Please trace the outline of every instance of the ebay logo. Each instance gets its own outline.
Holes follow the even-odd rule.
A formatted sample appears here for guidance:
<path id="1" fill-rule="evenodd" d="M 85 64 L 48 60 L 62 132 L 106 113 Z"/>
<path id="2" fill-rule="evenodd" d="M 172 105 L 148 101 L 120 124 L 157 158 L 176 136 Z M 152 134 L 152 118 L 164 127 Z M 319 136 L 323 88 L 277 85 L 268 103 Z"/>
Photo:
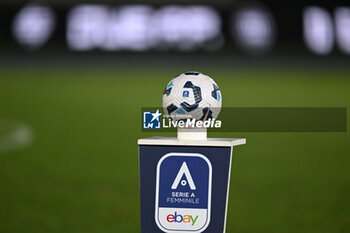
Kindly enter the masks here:
<path id="1" fill-rule="evenodd" d="M 198 218 L 198 214 L 194 219 L 194 216 L 190 215 L 185 215 L 177 214 L 177 212 L 173 213 L 175 214 L 168 214 L 166 218 L 169 223 L 189 223 L 193 226 L 196 222 Z"/>

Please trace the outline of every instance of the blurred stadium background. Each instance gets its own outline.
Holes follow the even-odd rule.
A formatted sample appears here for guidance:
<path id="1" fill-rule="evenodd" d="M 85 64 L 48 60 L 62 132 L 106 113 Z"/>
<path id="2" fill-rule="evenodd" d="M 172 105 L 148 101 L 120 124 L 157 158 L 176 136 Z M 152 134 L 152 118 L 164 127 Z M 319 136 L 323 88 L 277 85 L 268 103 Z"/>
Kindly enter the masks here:
<path id="1" fill-rule="evenodd" d="M 346 1 L 280 1 L 176 0 L 168 2 L 157 0 L 147 1 L 104 1 L 53 0 L 28 2 L 17 0 L 1 0 L 0 5 L 0 232 L 6 233 L 55 232 L 84 233 L 111 232 L 125 233 L 139 232 L 138 150 L 136 142 L 138 138 L 156 135 L 176 136 L 172 133 L 147 133 L 141 131 L 141 107 L 160 106 L 163 88 L 171 78 L 184 71 L 197 70 L 212 76 L 222 89 L 224 107 L 350 107 L 350 3 Z M 279 133 L 211 132 L 211 137 L 246 137 L 249 144 L 237 148 L 233 162 L 227 232 L 279 232 L 350 232 L 350 136 L 346 133 Z"/>

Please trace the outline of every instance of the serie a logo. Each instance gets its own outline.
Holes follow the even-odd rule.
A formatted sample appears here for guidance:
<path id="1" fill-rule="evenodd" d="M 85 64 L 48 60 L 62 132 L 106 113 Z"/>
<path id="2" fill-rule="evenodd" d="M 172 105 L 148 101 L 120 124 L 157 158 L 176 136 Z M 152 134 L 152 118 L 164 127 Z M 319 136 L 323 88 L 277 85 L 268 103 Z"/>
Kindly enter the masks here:
<path id="1" fill-rule="evenodd" d="M 158 163 L 157 168 L 156 194 L 155 213 L 155 219 L 156 223 L 161 230 L 168 233 L 182 231 L 199 233 L 205 230 L 208 226 L 210 222 L 210 218 L 212 177 L 212 166 L 210 162 L 204 155 L 195 153 L 179 153 L 169 153 L 163 156 Z"/>

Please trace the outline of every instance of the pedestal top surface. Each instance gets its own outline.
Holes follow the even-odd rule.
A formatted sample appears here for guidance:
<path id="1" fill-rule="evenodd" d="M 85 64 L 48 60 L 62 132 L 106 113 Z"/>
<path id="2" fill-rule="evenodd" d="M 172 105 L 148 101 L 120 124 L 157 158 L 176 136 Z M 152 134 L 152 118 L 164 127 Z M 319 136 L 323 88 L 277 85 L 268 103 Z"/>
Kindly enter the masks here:
<path id="1" fill-rule="evenodd" d="M 224 147 L 228 147 L 241 145 L 246 144 L 246 139 L 244 138 L 208 138 L 204 140 L 180 140 L 174 137 L 151 137 L 149 138 L 139 139 L 138 142 L 139 145 L 162 145 L 183 146 L 203 146 Z"/>

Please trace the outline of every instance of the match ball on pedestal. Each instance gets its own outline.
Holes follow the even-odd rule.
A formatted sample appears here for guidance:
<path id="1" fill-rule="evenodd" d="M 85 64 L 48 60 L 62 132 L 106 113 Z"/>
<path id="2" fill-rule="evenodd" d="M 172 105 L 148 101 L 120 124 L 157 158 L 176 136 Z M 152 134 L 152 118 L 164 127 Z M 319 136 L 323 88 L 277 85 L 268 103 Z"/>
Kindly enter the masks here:
<path id="1" fill-rule="evenodd" d="M 199 72 L 186 72 L 179 75 L 169 82 L 164 91 L 162 100 L 164 112 L 170 119 L 174 121 L 188 119 L 193 119 L 203 121 L 211 119 L 217 119 L 221 109 L 222 103 L 222 96 L 219 88 L 215 81 L 210 77 Z"/>

